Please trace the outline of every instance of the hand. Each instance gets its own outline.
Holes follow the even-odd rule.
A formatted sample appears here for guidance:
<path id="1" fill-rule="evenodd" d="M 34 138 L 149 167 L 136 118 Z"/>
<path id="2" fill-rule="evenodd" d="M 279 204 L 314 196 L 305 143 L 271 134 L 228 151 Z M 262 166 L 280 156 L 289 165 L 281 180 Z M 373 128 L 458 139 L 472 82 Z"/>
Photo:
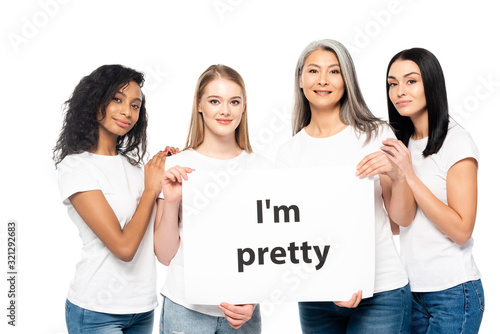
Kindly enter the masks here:
<path id="1" fill-rule="evenodd" d="M 158 152 L 153 158 L 149 160 L 147 164 L 144 167 L 144 178 L 145 190 L 151 190 L 157 195 L 161 192 L 161 179 L 163 175 L 165 167 L 166 154 L 163 152 Z"/>
<path id="2" fill-rule="evenodd" d="M 358 290 L 358 292 L 354 293 L 349 301 L 334 301 L 335 304 L 340 307 L 351 308 L 356 308 L 359 304 L 362 298 L 362 290 Z"/>
<path id="3" fill-rule="evenodd" d="M 407 147 L 399 140 L 393 138 L 389 138 L 381 142 L 384 146 L 380 147 L 382 151 L 388 154 L 390 159 L 397 165 L 405 176 L 410 175 L 414 173 L 413 169 L 412 160 L 411 154 Z"/>
<path id="4" fill-rule="evenodd" d="M 175 166 L 164 172 L 161 182 L 165 200 L 171 202 L 180 202 L 182 195 L 182 184 L 183 180 L 188 180 L 188 174 L 195 170 L 188 167 Z"/>
<path id="5" fill-rule="evenodd" d="M 179 148 L 174 147 L 166 146 L 163 152 L 167 154 L 167 156 L 175 155 L 176 154 L 180 152 Z"/>
<path id="6" fill-rule="evenodd" d="M 411 154 L 404 144 L 398 140 L 389 138 L 381 142 L 385 145 L 381 147 L 382 152 L 376 152 L 365 156 L 357 166 L 357 170 L 356 175 L 360 177 L 360 178 L 373 176 L 378 174 L 387 175 L 393 181 L 404 179 L 411 165 Z"/>
<path id="7" fill-rule="evenodd" d="M 222 303 L 218 306 L 224 314 L 230 325 L 232 327 L 236 329 L 240 328 L 244 323 L 251 319 L 255 306 L 255 304 L 234 305 L 226 303 Z"/>

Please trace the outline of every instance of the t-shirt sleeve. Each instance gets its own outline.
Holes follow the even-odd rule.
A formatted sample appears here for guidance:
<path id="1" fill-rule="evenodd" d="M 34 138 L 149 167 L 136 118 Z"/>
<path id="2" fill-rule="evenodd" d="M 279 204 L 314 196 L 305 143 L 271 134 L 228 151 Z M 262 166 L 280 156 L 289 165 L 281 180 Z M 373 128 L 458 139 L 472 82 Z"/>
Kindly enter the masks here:
<path id="1" fill-rule="evenodd" d="M 64 158 L 64 159 L 58 166 L 58 184 L 63 204 L 69 205 L 70 203 L 68 198 L 75 193 L 80 192 L 101 189 L 97 179 L 86 166 L 84 162 L 81 158 L 70 155 Z"/>
<path id="2" fill-rule="evenodd" d="M 479 153 L 477 147 L 469 133 L 461 128 L 455 130 L 449 131 L 442 148 L 443 152 L 443 162 L 447 171 L 455 164 L 461 160 L 468 158 L 474 158 L 478 163 Z"/>

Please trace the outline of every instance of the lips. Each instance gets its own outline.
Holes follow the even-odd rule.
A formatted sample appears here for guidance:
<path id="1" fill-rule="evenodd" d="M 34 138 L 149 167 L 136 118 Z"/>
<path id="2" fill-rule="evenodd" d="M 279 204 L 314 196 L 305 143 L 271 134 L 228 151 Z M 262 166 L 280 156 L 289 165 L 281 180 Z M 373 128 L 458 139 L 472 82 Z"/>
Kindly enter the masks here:
<path id="1" fill-rule="evenodd" d="M 409 100 L 400 100 L 396 102 L 396 105 L 399 107 L 404 107 L 411 103 L 413 101 Z"/>
<path id="2" fill-rule="evenodd" d="M 117 125 L 124 128 L 128 127 L 131 123 L 130 121 L 123 120 L 117 119 L 113 119 Z"/>
<path id="3" fill-rule="evenodd" d="M 314 90 L 314 91 L 317 95 L 324 96 L 328 95 L 332 93 L 332 91 L 324 90 Z"/>
<path id="4" fill-rule="evenodd" d="M 216 119 L 216 120 L 219 124 L 226 125 L 231 123 L 233 121 L 230 119 Z"/>

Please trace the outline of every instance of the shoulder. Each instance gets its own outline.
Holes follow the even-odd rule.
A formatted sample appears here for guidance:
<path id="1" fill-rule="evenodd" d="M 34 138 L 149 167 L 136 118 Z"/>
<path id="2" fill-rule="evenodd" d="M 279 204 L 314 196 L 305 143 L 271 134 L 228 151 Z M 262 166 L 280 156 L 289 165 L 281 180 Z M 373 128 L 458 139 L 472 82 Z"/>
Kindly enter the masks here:
<path id="1" fill-rule="evenodd" d="M 273 166 L 272 162 L 268 159 L 257 153 L 250 153 L 244 152 L 242 158 L 248 168 L 270 168 Z"/>
<path id="2" fill-rule="evenodd" d="M 450 167 L 458 161 L 467 158 L 474 158 L 477 162 L 479 157 L 479 152 L 477 147 L 469 132 L 455 122 L 450 122 L 447 135 L 439 152 L 443 158 L 445 163 Z"/>
<path id="3" fill-rule="evenodd" d="M 388 138 L 396 138 L 396 137 L 393 130 L 388 123 L 384 122 L 383 122 L 378 125 L 378 126 L 375 132 L 374 132 L 372 141 L 376 141 L 379 142 Z"/>
<path id="4" fill-rule="evenodd" d="M 447 135 L 445 139 L 445 142 L 451 143 L 455 146 L 455 143 L 474 143 L 474 142 L 469 132 L 465 130 L 462 126 L 455 122 L 450 122 L 450 126 L 449 126 Z"/>
<path id="5" fill-rule="evenodd" d="M 189 166 L 183 166 L 189 163 L 190 165 L 195 158 L 195 156 L 192 149 L 188 149 L 171 156 L 168 156 L 166 159 L 165 166 L 165 170 L 177 165 L 185 167 L 191 167 Z"/>
<path id="6" fill-rule="evenodd" d="M 92 161 L 92 156 L 91 154 L 87 152 L 83 152 L 83 153 L 67 155 L 58 165 L 58 169 L 60 170 L 75 169 L 84 169 L 86 164 Z"/>
<path id="7" fill-rule="evenodd" d="M 297 133 L 292 137 L 283 143 L 278 149 L 278 154 L 283 153 L 287 153 L 291 151 L 296 147 L 302 145 L 307 138 L 307 135 L 304 129 L 303 129 Z"/>

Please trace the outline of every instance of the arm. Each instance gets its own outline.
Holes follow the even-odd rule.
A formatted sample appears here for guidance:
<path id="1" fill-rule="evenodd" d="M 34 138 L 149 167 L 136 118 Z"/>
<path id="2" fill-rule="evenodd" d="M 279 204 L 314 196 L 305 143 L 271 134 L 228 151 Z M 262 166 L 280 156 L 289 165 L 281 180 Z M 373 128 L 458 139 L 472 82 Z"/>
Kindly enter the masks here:
<path id="1" fill-rule="evenodd" d="M 148 162 L 144 168 L 145 178 L 145 187 L 137 208 L 132 218 L 122 229 L 116 216 L 101 190 L 95 190 L 75 193 L 68 198 L 75 209 L 89 227 L 110 251 L 114 255 L 121 260 L 128 262 L 133 259 L 145 233 L 149 223 L 156 199 L 160 191 L 160 179 L 164 169 L 165 157 L 165 153 L 158 153 Z"/>
<path id="2" fill-rule="evenodd" d="M 400 226 L 407 226 L 412 222 L 416 212 L 416 203 L 410 187 L 407 182 L 406 177 L 407 170 L 405 168 L 404 162 L 411 164 L 411 158 L 410 153 L 401 141 L 394 139 L 388 139 L 384 141 L 383 152 L 375 152 L 364 157 L 357 167 L 357 176 L 362 177 L 373 176 L 379 174 L 382 188 L 384 203 L 389 216 L 392 222 Z"/>
<path id="3" fill-rule="evenodd" d="M 459 245 L 463 245 L 468 242 L 472 234 L 474 228 L 477 206 L 477 161 L 473 158 L 466 158 L 456 163 L 448 170 L 446 182 L 448 205 L 439 200 L 414 173 L 407 176 L 408 183 L 413 191 L 417 203 L 430 221 L 453 241 Z"/>
<path id="4" fill-rule="evenodd" d="M 169 266 L 170 262 L 177 252 L 180 244 L 180 239 L 178 227 L 179 219 L 178 221 L 180 204 L 182 197 L 182 181 L 188 179 L 187 173 L 193 172 L 191 168 L 175 166 L 165 172 L 161 182 L 165 199 L 158 199 L 158 207 L 157 214 L 155 218 L 154 243 L 154 247 L 155 253 L 160 263 Z"/>

